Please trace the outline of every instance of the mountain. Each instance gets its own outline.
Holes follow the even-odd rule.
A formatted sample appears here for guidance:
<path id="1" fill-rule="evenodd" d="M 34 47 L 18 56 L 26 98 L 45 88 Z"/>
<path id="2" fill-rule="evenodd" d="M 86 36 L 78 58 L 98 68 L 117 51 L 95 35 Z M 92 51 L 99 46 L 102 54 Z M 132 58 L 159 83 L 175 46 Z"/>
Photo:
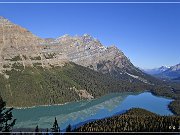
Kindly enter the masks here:
<path id="1" fill-rule="evenodd" d="M 34 35 L 27 30 L 19 26 L 12 23 L 8 20 L 2 17 L 0 19 L 0 33 L 1 37 L 0 42 L 0 72 L 7 76 L 4 71 L 11 70 L 13 65 L 18 65 L 16 64 L 22 65 L 24 69 L 29 66 L 32 67 L 36 65 L 42 66 L 44 68 L 50 68 L 53 66 L 63 66 L 67 62 L 73 62 L 77 64 L 94 70 L 100 72 L 104 74 L 109 74 L 117 78 L 124 79 L 129 79 L 149 83 L 146 78 L 146 75 L 133 65 L 130 61 L 124 54 L 124 53 L 114 46 L 104 47 L 99 40 L 95 39 L 86 33 L 82 36 L 72 36 L 66 35 L 59 37 L 55 39 L 42 39 Z"/>
<path id="2" fill-rule="evenodd" d="M 9 105 L 16 106 L 28 106 L 50 104 L 56 104 L 79 100 L 82 99 L 89 99 L 96 98 L 111 92 L 132 91 L 142 90 L 154 87 L 156 83 L 157 85 L 160 81 L 144 73 L 133 65 L 130 61 L 124 54 L 124 53 L 114 46 L 105 47 L 100 41 L 87 34 L 80 36 L 71 36 L 66 34 L 55 39 L 51 38 L 43 39 L 36 36 L 26 29 L 9 21 L 9 20 L 0 16 L 0 94 Z M 164 90 L 165 94 L 169 92 Z"/>
<path id="3" fill-rule="evenodd" d="M 180 77 L 180 64 L 176 64 L 178 65 L 172 66 L 170 68 L 159 74 L 156 76 L 163 78 L 174 79 Z"/>
<path id="4" fill-rule="evenodd" d="M 176 80 L 177 77 L 177 80 L 179 76 L 180 78 L 180 64 L 177 64 L 177 65 L 169 67 L 165 66 L 159 67 L 161 68 L 149 69 L 143 69 L 141 70 L 148 74 L 152 75 L 159 78 L 170 79 Z"/>
<path id="5" fill-rule="evenodd" d="M 160 74 L 161 73 L 169 69 L 171 67 L 164 66 L 160 66 L 162 67 L 151 69 L 141 69 L 146 73 L 152 75 Z"/>

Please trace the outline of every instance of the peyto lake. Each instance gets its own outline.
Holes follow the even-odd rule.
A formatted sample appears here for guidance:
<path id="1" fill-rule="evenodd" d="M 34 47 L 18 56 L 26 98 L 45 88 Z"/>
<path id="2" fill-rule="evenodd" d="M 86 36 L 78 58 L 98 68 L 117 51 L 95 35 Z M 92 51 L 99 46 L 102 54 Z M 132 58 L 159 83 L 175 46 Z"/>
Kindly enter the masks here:
<path id="1" fill-rule="evenodd" d="M 127 92 L 125 93 L 117 93 L 109 94 L 100 98 L 92 100 L 85 101 L 81 101 L 69 103 L 63 105 L 41 106 L 31 108 L 21 109 L 14 109 L 13 112 L 14 118 L 18 119 L 17 120 L 15 127 L 16 128 L 35 128 L 37 124 L 40 128 L 51 128 L 54 121 L 55 116 L 59 122 L 59 126 L 63 129 L 69 124 L 74 125 L 76 125 L 83 122 L 92 120 L 97 119 L 99 119 L 111 116 L 124 112 L 129 109 L 135 107 L 143 108 L 152 112 L 162 115 L 173 115 L 173 114 L 168 108 L 168 104 L 173 100 L 165 98 L 152 95 L 150 92 L 137 93 Z"/>

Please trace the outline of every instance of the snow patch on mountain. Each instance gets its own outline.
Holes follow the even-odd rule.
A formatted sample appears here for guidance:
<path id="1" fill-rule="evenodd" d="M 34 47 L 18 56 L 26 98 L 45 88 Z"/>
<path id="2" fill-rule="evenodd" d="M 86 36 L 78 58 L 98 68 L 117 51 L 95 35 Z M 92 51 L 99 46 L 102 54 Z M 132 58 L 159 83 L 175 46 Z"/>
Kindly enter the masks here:
<path id="1" fill-rule="evenodd" d="M 126 72 L 126 74 L 130 76 L 143 82 L 143 83 L 150 84 L 147 80 L 141 77 L 131 74 Z"/>
<path id="2" fill-rule="evenodd" d="M 159 74 L 171 68 L 168 66 L 160 66 L 162 67 L 151 69 L 141 69 L 146 73 L 152 75 Z"/>

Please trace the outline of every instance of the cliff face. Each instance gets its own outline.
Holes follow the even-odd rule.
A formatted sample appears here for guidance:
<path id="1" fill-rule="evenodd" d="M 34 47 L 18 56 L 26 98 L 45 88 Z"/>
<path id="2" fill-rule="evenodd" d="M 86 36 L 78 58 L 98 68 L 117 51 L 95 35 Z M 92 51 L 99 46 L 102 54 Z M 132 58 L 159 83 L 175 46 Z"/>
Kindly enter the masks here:
<path id="1" fill-rule="evenodd" d="M 126 57 L 119 49 L 114 46 L 106 47 L 101 44 L 100 41 L 97 40 L 90 36 L 90 35 L 85 34 L 82 36 L 78 36 L 72 37 L 68 35 L 66 35 L 56 39 L 55 40 L 48 43 L 47 42 L 49 48 L 48 49 L 46 48 L 42 51 L 47 52 L 53 52 L 64 53 L 67 57 L 68 60 L 76 63 L 80 65 L 85 66 L 91 68 L 95 70 L 101 71 L 106 73 L 107 72 L 109 71 L 104 71 L 104 70 L 109 69 L 111 70 L 114 66 L 118 67 L 122 69 L 131 68 L 133 68 L 133 66 L 129 60 Z M 103 67 L 99 67 L 99 64 L 103 64 L 101 63 L 106 63 Z"/>
<path id="2" fill-rule="evenodd" d="M 33 50 L 35 54 L 36 52 L 36 46 L 41 40 L 41 39 L 37 37 L 27 30 L 19 26 L 12 23 L 8 20 L 2 17 L 0 17 L 0 43 L 1 55 L 4 59 L 8 59 L 11 57 L 8 55 L 14 56 L 12 55 L 16 56 L 18 53 L 22 53 L 26 54 L 28 52 L 32 52 Z"/>
<path id="3" fill-rule="evenodd" d="M 64 62 L 61 61 L 60 64 L 58 59 L 53 57 L 51 58 L 55 60 L 50 61 L 46 58 L 46 54 L 43 53 L 43 47 L 39 46 L 46 41 L 34 35 L 29 31 L 26 29 L 12 23 L 8 20 L 2 17 L 0 17 L 0 69 L 1 73 L 5 70 L 10 70 L 12 69 L 14 64 L 18 64 L 24 67 L 24 68 L 27 66 L 32 66 L 35 64 L 44 67 L 49 67 L 51 64 L 52 62 L 52 65 L 60 65 Z"/>
<path id="4" fill-rule="evenodd" d="M 12 23 L 8 20 L 0 16 L 0 72 L 3 73 L 7 70 L 12 70 L 16 65 L 21 66 L 24 68 L 31 66 L 32 67 L 36 65 L 45 68 L 49 68 L 59 66 L 63 66 L 67 61 L 73 62 L 79 65 L 81 65 L 100 72 L 109 74 L 118 78 L 122 78 L 122 75 L 132 79 L 136 79 L 139 77 L 143 77 L 143 73 L 135 67 L 125 55 L 118 48 L 114 46 L 106 47 L 101 44 L 101 42 L 87 34 L 85 34 L 82 36 L 73 36 L 65 35 L 56 39 L 42 39 L 34 35 L 26 29 Z"/>

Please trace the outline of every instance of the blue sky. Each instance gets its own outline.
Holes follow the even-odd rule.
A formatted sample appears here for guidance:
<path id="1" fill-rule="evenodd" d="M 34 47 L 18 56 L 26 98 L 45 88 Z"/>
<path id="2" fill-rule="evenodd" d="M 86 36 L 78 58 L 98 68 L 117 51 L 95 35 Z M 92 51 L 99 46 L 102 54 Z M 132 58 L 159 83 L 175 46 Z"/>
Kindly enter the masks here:
<path id="1" fill-rule="evenodd" d="M 123 51 L 128 58 L 130 58 L 131 62 L 135 65 L 142 68 L 151 68 L 158 67 L 162 65 L 168 65 L 166 66 L 174 65 L 180 63 L 180 4 L 0 4 L 0 16 L 4 16 L 13 22 L 26 28 L 36 35 L 45 38 L 51 37 L 54 38 L 61 36 L 65 34 L 74 35 L 80 35 L 87 33 L 97 38 L 106 46 L 112 45 L 116 45 L 119 49 Z M 75 0 L 68 0 L 73 1 Z"/>

